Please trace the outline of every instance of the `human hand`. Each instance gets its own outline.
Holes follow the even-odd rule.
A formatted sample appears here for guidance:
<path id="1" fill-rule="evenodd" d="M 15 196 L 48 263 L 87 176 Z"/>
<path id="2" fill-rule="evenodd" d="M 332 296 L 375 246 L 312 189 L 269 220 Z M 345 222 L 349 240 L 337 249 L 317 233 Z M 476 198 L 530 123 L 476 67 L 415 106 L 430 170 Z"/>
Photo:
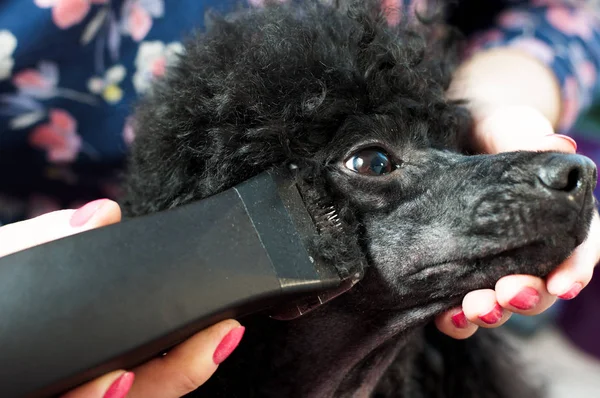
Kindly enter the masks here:
<path id="1" fill-rule="evenodd" d="M 170 351 L 166 355 L 154 359 L 129 371 L 117 370 L 104 375 L 65 394 L 62 398 L 154 398 L 178 398 L 196 389 L 207 381 L 213 374 L 219 365 L 237 346 L 243 335 L 244 329 L 236 320 L 226 320 L 201 331 Z M 63 210 L 49 213 L 33 219 L 0 227 L 0 256 L 4 256 L 33 246 L 88 230 L 112 224 L 121 221 L 121 212 L 117 204 L 108 200 L 93 201 L 78 210 Z"/>
<path id="2" fill-rule="evenodd" d="M 495 328 L 505 323 L 513 312 L 525 315 L 537 315 L 547 310 L 558 298 L 573 299 L 591 280 L 594 268 L 600 259 L 600 218 L 596 212 L 586 241 L 581 244 L 570 257 L 544 280 L 528 275 L 513 275 L 504 277 L 497 282 L 494 290 L 490 289 L 479 290 L 468 293 L 463 299 L 462 306 L 446 312 L 436 318 L 436 324 L 439 330 L 452 337 L 459 339 L 470 337 L 477 331 L 478 327 Z M 569 153 L 576 153 L 576 144 L 571 138 L 555 134 L 551 124 L 545 116 L 535 108 L 527 106 L 501 106 L 484 115 L 480 114 L 476 121 L 474 132 L 475 145 L 481 153 L 494 153 L 519 150 L 553 150 Z"/>

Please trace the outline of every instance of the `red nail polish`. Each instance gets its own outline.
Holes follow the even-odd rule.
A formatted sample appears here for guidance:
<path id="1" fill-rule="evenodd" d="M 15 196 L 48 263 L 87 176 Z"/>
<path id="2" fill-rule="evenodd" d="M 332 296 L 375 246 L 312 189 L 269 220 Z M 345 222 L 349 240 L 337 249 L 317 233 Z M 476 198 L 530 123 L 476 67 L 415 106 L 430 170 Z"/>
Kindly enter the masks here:
<path id="1" fill-rule="evenodd" d="M 526 287 L 510 300 L 509 303 L 512 306 L 520 310 L 529 310 L 533 308 L 538 304 L 540 300 L 540 296 L 536 289 L 530 287 Z"/>
<path id="2" fill-rule="evenodd" d="M 240 342 L 246 329 L 242 326 L 236 328 L 231 330 L 221 341 L 215 351 L 213 355 L 213 362 L 218 365 L 221 363 L 233 352 Z"/>
<path id="3" fill-rule="evenodd" d="M 574 149 L 576 152 L 578 147 L 576 141 L 572 138 L 568 136 L 560 134 L 550 134 L 547 136 L 551 136 L 559 138 L 564 140 L 570 143 Z"/>
<path id="4" fill-rule="evenodd" d="M 73 227 L 80 227 L 86 224 L 92 217 L 100 207 L 106 199 L 100 199 L 88 203 L 73 213 L 70 220 L 70 225 Z"/>
<path id="5" fill-rule="evenodd" d="M 497 303 L 494 308 L 488 313 L 484 315 L 479 316 L 479 319 L 485 323 L 491 325 L 496 323 L 501 319 L 503 314 L 503 310 L 501 306 Z"/>
<path id="6" fill-rule="evenodd" d="M 134 381 L 135 377 L 134 373 L 130 372 L 126 372 L 113 382 L 109 388 L 104 395 L 103 398 L 125 398 L 132 386 Z"/>
<path id="7" fill-rule="evenodd" d="M 461 311 L 455 314 L 450 318 L 452 322 L 456 328 L 463 329 L 468 327 L 468 321 L 463 311 L 461 309 Z"/>
<path id="8" fill-rule="evenodd" d="M 562 295 L 557 296 L 564 300 L 570 300 L 574 298 L 580 293 L 583 288 L 583 284 L 579 283 L 581 282 L 575 282 L 570 288 L 567 292 Z"/>

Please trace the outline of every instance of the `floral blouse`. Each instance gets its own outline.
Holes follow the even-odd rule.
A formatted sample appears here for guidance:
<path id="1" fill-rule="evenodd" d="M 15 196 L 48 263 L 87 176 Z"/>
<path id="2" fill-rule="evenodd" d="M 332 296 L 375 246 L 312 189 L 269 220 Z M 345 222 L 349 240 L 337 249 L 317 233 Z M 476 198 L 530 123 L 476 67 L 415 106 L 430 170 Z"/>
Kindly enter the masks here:
<path id="1" fill-rule="evenodd" d="M 117 198 L 119 177 L 133 134 L 129 121 L 136 99 L 145 93 L 152 80 L 163 75 L 167 66 L 182 49 L 181 40 L 190 31 L 204 28 L 204 15 L 209 9 L 226 12 L 239 4 L 237 0 L 5 0 L 0 3 L 0 224 L 19 220 L 62 208 L 76 207 L 89 200 L 101 197 Z M 456 22 L 470 37 L 470 52 L 493 46 L 513 46 L 527 51 L 551 67 L 561 83 L 564 104 L 560 130 L 568 131 L 580 113 L 590 105 L 594 92 L 600 60 L 600 10 L 583 0 L 462 0 L 455 16 Z M 391 24 L 426 4 L 428 0 L 380 0 L 389 10 L 388 17 Z M 600 146 L 591 141 L 588 156 L 600 155 Z M 260 7 L 264 0 L 246 0 L 245 6 Z"/>

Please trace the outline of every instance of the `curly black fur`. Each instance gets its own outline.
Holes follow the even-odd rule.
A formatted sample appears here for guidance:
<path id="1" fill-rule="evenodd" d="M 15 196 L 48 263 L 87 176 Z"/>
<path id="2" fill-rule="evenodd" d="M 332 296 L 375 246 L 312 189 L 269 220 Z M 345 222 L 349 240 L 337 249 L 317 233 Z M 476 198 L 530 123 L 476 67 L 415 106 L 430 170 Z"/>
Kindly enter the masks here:
<path id="1" fill-rule="evenodd" d="M 295 164 L 314 195 L 325 195 L 338 209 L 347 226 L 344 238 L 323 236 L 322 252 L 348 273 L 359 247 L 370 263 L 363 280 L 349 292 L 305 316 L 290 322 L 278 322 L 262 316 L 247 317 L 245 341 L 199 392 L 204 397 L 343 397 L 347 396 L 465 398 L 537 397 L 538 392 L 525 384 L 491 333 L 480 333 L 466 341 L 455 341 L 425 327 L 435 315 L 458 303 L 469 290 L 492 287 L 500 277 L 517 272 L 545 276 L 584 239 L 592 214 L 595 169 L 585 158 L 549 153 L 511 153 L 493 156 L 467 156 L 459 154 L 470 127 L 469 116 L 460 103 L 448 101 L 445 96 L 455 63 L 455 43 L 450 29 L 433 21 L 427 24 L 388 26 L 377 7 L 368 1 L 338 9 L 308 2 L 301 6 L 275 5 L 212 21 L 211 30 L 188 41 L 186 53 L 140 105 L 136 117 L 136 133 L 123 207 L 127 216 L 137 216 L 178 206 L 218 193 L 269 168 Z M 381 177 L 366 176 L 347 169 L 344 160 L 366 148 L 382 148 L 399 168 Z M 548 187 L 548 179 L 557 182 L 568 166 L 578 174 L 576 187 Z"/>

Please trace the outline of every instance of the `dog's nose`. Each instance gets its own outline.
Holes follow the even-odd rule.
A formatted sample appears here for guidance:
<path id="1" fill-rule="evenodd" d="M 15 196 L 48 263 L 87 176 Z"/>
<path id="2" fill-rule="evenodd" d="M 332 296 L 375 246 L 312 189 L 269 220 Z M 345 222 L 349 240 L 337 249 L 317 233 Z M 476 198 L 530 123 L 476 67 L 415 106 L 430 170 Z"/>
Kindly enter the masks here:
<path id="1" fill-rule="evenodd" d="M 552 154 L 542 166 L 538 173 L 539 179 L 546 189 L 558 193 L 560 192 L 574 195 L 581 191 L 585 191 L 588 185 L 594 184 L 593 189 L 597 180 L 597 169 L 595 164 L 588 158 L 584 156 L 571 154 Z"/>

